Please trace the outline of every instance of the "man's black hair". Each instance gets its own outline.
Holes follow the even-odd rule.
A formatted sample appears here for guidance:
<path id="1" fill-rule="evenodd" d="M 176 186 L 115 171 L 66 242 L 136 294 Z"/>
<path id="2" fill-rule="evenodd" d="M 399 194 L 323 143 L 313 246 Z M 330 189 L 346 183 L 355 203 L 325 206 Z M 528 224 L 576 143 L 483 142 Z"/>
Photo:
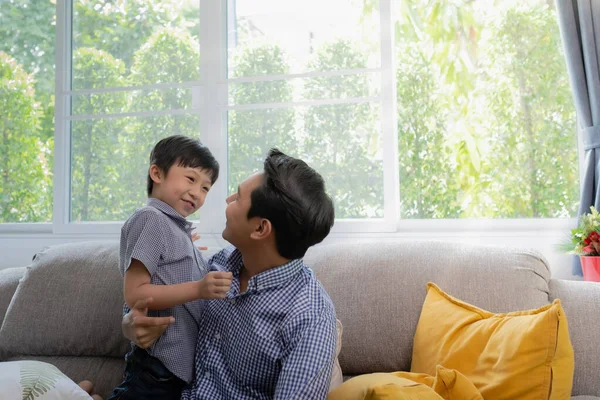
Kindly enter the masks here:
<path id="1" fill-rule="evenodd" d="M 151 165 L 155 164 L 166 176 L 169 170 L 176 162 L 178 166 L 184 167 L 199 168 L 206 172 L 211 177 L 211 185 L 215 183 L 218 178 L 219 172 L 219 164 L 209 149 L 200 142 L 200 140 L 190 137 L 179 135 L 173 135 L 161 140 L 156 144 L 151 152 L 149 160 Z M 147 194 L 151 197 L 153 186 L 153 182 L 148 172 L 147 185 Z"/>
<path id="2" fill-rule="evenodd" d="M 257 217 L 268 219 L 271 223 L 274 230 L 277 250 L 281 256 L 290 259 L 300 258 L 304 256 L 309 247 L 322 241 L 329 233 L 334 221 L 334 208 L 331 198 L 327 195 L 323 178 L 303 161 L 286 155 L 277 149 L 271 149 L 264 163 L 264 182 L 251 193 L 251 206 L 248 212 L 248 218 Z"/>

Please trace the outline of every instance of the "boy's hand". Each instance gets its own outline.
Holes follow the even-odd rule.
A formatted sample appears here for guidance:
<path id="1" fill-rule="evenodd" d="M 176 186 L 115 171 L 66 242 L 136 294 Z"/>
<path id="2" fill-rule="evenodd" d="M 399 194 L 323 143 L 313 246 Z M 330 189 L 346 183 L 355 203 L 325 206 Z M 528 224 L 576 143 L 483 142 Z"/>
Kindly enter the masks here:
<path id="1" fill-rule="evenodd" d="M 173 317 L 147 317 L 148 305 L 152 303 L 153 299 L 149 298 L 137 301 L 132 309 L 123 317 L 122 324 L 122 329 L 124 336 L 132 341 L 139 347 L 145 349 L 149 347 L 158 339 L 171 323 L 176 322 Z"/>
<path id="2" fill-rule="evenodd" d="M 232 272 L 218 272 L 213 271 L 208 273 L 204 278 L 199 281 L 199 286 L 200 298 L 207 299 L 214 299 L 225 298 L 230 288 L 232 280 Z"/>

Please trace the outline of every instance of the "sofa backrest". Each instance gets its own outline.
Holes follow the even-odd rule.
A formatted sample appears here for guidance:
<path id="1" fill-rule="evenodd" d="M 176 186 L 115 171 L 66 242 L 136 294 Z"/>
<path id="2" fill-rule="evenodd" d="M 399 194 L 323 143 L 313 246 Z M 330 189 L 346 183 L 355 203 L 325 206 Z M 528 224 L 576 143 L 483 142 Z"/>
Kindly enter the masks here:
<path id="1" fill-rule="evenodd" d="M 0 355 L 4 358 L 23 355 L 40 356 L 106 356 L 121 357 L 126 353 L 128 342 L 121 334 L 121 319 L 123 303 L 122 288 L 122 278 L 118 269 L 118 241 L 91 241 L 52 246 L 37 254 L 18 285 L 0 329 Z"/>
<path id="2" fill-rule="evenodd" d="M 412 356 L 412 342 L 426 292 L 426 283 L 430 281 L 435 283 L 448 293 L 462 300 L 492 312 L 504 312 L 533 309 L 549 303 L 548 297 L 550 270 L 542 255 L 520 249 L 452 243 L 430 242 L 351 243 L 324 245 L 311 248 L 305 258 L 306 265 L 311 266 L 334 302 L 337 316 L 341 320 L 344 330 L 340 362 L 344 374 L 352 375 L 375 372 L 409 370 Z"/>
<path id="3" fill-rule="evenodd" d="M 0 328 L 4 319 L 6 312 L 18 285 L 19 281 L 23 276 L 26 270 L 25 266 L 17 268 L 11 268 L 0 270 Z"/>
<path id="4" fill-rule="evenodd" d="M 541 255 L 531 252 L 504 248 L 477 246 L 453 243 L 414 242 L 410 243 L 359 243 L 324 245 L 311 248 L 304 259 L 312 267 L 334 302 L 337 314 L 344 327 L 340 363 L 345 374 L 353 374 L 410 369 L 412 342 L 425 294 L 426 282 L 431 281 L 453 296 L 493 312 L 504 312 L 536 308 L 548 303 L 549 268 Z M 57 356 L 105 356 L 122 357 L 127 348 L 127 341 L 122 336 L 120 328 L 122 305 L 122 279 L 118 271 L 118 242 L 85 242 L 53 246 L 38 254 L 24 275 L 15 293 L 15 299 L 8 308 L 0 332 L 0 355 L 7 357 L 18 355 Z"/>
<path id="5" fill-rule="evenodd" d="M 572 396 L 587 395 L 600 396 L 600 380 L 598 369 L 600 362 L 600 339 L 598 332 L 600 325 L 600 284 L 596 282 L 558 280 L 552 279 L 550 283 L 550 289 L 549 300 L 560 299 L 568 321 L 570 336 L 574 351 L 575 365 Z"/>

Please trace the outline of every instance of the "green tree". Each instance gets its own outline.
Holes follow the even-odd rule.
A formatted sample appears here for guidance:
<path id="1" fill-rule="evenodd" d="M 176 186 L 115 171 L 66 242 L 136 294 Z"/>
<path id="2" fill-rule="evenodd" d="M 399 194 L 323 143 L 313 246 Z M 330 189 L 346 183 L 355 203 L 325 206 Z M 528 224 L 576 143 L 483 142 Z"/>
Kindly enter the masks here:
<path id="1" fill-rule="evenodd" d="M 109 53 L 123 61 L 128 70 L 132 64 L 135 52 L 158 30 L 165 28 L 179 26 L 182 22 L 178 2 L 159 0 L 112 0 L 108 1 L 94 0 L 80 0 L 75 2 L 73 21 L 73 46 L 75 50 L 81 47 L 92 47 Z M 106 86 L 99 83 L 102 87 Z"/>
<path id="2" fill-rule="evenodd" d="M 561 48 L 560 35 L 556 21 L 555 11 L 546 4 L 522 4 L 509 8 L 492 24 L 495 34 L 490 36 L 489 43 L 481 48 L 487 51 L 481 58 L 485 63 L 489 74 L 484 77 L 488 92 L 495 95 L 486 97 L 490 115 L 490 177 L 503 177 L 490 186 L 490 194 L 494 201 L 498 214 L 507 217 L 567 217 L 576 213 L 578 197 L 577 156 L 575 128 L 576 122 L 571 92 L 563 55 L 557 49 Z"/>
<path id="3" fill-rule="evenodd" d="M 40 109 L 35 100 L 34 79 L 32 74 L 27 74 L 14 58 L 0 51 L 0 106 L 3 116 L 0 120 L 0 222 L 44 222 L 49 220 L 51 215 L 51 172 L 48 168 L 47 160 L 40 156 L 40 149 L 44 146 L 38 136 Z"/>
<path id="4" fill-rule="evenodd" d="M 71 219 L 75 221 L 113 220 L 121 218 L 119 193 L 118 189 L 121 184 L 120 172 L 127 164 L 119 147 L 119 139 L 124 128 L 124 121 L 120 119 L 108 118 L 85 119 L 72 121 L 71 164 Z M 90 48 L 81 48 L 74 53 L 73 64 L 74 82 L 84 81 L 93 84 L 104 84 L 110 86 L 124 86 L 125 67 L 123 62 L 114 58 L 104 51 Z M 72 111 L 74 115 L 102 114 L 110 110 L 121 110 L 127 104 L 127 96 L 123 93 L 79 96 L 73 102 Z"/>
<path id="5" fill-rule="evenodd" d="M 383 177 L 382 162 L 375 157 L 379 146 L 372 144 L 378 138 L 375 122 L 373 106 L 368 103 L 315 106 L 308 107 L 304 115 L 305 136 L 303 146 L 303 157 L 322 174 L 326 181 L 336 209 L 336 217 L 345 218 L 383 217 Z M 369 84 L 368 77 L 364 75 L 346 75 L 339 77 L 317 77 L 305 79 L 304 98 L 311 99 L 340 99 L 366 96 L 369 92 Z M 308 70 L 324 71 L 366 68 L 367 60 L 354 44 L 346 40 L 339 40 L 323 45 L 309 63 Z"/>
<path id="6" fill-rule="evenodd" d="M 252 171 L 260 170 L 266 153 L 272 147 L 276 147 L 283 151 L 293 154 L 297 153 L 297 143 L 294 130 L 295 116 L 294 110 L 290 108 L 272 108 L 265 109 L 242 111 L 234 111 L 229 113 L 228 135 L 229 149 L 229 188 L 231 192 L 235 191 L 238 184 Z M 259 45 L 252 47 L 241 47 L 237 49 L 234 58 L 234 77 L 286 74 L 290 71 L 280 46 L 272 45 Z M 284 80 L 235 84 L 230 87 L 231 98 L 236 105 L 264 103 L 273 103 L 290 102 L 292 98 L 292 89 L 290 83 Z"/>
<path id="7" fill-rule="evenodd" d="M 400 209 L 402 218 L 456 218 L 460 216 L 461 210 L 458 200 L 458 187 L 455 177 L 453 150 L 448 146 L 445 122 L 447 114 L 438 100 L 437 94 L 439 88 L 436 82 L 432 65 L 417 42 L 405 41 L 397 45 L 397 89 L 399 153 Z"/>
<path id="8" fill-rule="evenodd" d="M 401 5 L 401 17 L 396 24 L 397 40 L 400 49 L 410 48 L 411 43 L 417 46 L 437 85 L 432 93 L 423 86 L 417 100 L 406 102 L 398 92 L 399 122 L 410 120 L 410 129 L 399 130 L 400 135 L 412 129 L 428 144 L 442 153 L 449 148 L 454 157 L 445 160 L 446 168 L 433 164 L 435 158 L 424 159 L 421 164 L 422 175 L 427 176 L 427 171 L 438 171 L 441 179 L 449 168 L 455 168 L 453 181 L 459 186 L 454 201 L 441 197 L 435 200 L 436 211 L 448 205 L 460 205 L 462 217 L 552 217 L 572 215 L 575 209 L 577 192 L 576 155 L 573 106 L 560 46 L 555 10 L 544 1 L 517 4 L 500 0 L 486 5 L 468 0 L 448 1 L 408 0 Z M 435 99 L 436 119 L 440 118 L 445 130 L 445 144 L 434 144 L 437 130 L 430 117 L 422 114 L 429 97 Z M 414 71 L 423 60 L 398 52 L 399 84 L 403 70 Z M 424 127 L 412 115 L 431 121 Z M 403 187 L 401 197 L 418 189 Z M 400 152 L 401 164 L 409 145 Z M 445 213 L 434 213 L 429 217 L 441 217 Z M 448 195 L 454 192 L 448 187 Z"/>
<path id="9" fill-rule="evenodd" d="M 146 181 L 149 155 L 153 146 L 164 137 L 176 134 L 199 137 L 199 119 L 193 115 L 166 115 L 149 117 L 129 118 L 125 120 L 126 132 L 120 143 L 128 166 L 121 171 L 121 185 L 123 192 L 119 202 L 122 211 L 126 216 L 145 203 L 146 196 Z M 153 34 L 134 55 L 129 82 L 135 86 L 168 82 L 197 80 L 199 75 L 199 47 L 188 32 L 173 28 L 165 28 Z M 143 111 L 180 109 L 191 108 L 191 93 L 189 88 L 176 88 L 167 90 L 134 91 L 131 100 L 130 109 Z"/>

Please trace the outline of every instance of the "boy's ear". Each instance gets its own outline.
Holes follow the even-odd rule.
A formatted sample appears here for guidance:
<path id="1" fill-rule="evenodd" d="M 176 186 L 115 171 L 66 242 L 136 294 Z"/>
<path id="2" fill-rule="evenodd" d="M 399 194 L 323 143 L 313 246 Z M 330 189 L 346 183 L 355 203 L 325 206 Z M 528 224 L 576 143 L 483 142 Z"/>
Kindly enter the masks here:
<path id="1" fill-rule="evenodd" d="M 261 218 L 258 224 L 254 230 L 251 234 L 251 238 L 257 240 L 262 240 L 267 238 L 272 234 L 273 230 L 271 222 L 267 219 Z"/>
<path id="2" fill-rule="evenodd" d="M 158 166 L 156 164 L 152 164 L 149 169 L 149 175 L 154 183 L 160 183 L 162 180 L 163 176 L 162 172 Z"/>

